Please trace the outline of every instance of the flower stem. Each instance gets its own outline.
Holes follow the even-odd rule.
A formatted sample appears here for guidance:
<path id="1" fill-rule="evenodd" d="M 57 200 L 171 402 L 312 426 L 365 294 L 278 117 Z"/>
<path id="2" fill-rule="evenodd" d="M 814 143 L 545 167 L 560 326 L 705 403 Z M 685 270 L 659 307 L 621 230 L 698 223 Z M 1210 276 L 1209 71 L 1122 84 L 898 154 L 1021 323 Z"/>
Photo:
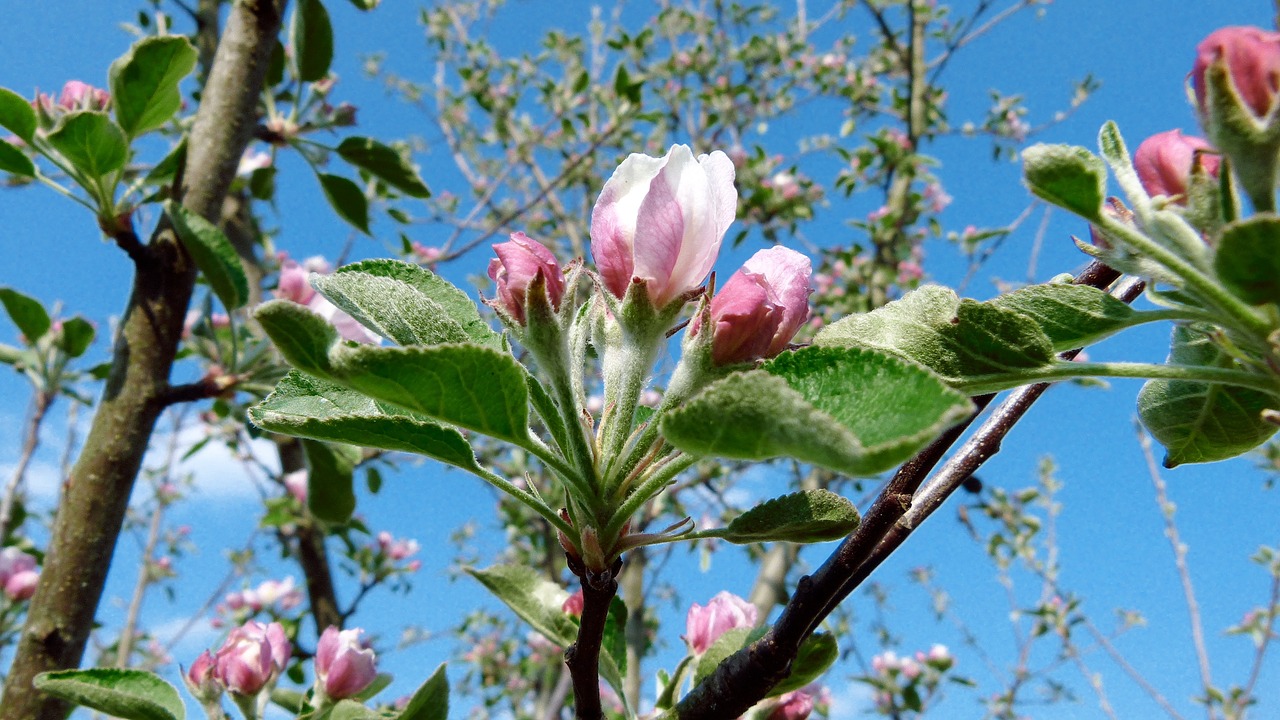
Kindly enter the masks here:
<path id="1" fill-rule="evenodd" d="M 570 537 L 577 537 L 577 532 L 556 513 L 538 498 L 526 490 L 520 488 L 504 478 L 482 467 L 472 469 L 473 473 L 496 488 L 518 500 L 547 520 L 550 524 Z"/>
<path id="2" fill-rule="evenodd" d="M 603 537 L 614 537 L 621 529 L 623 525 L 641 506 L 668 485 L 676 476 L 696 463 L 698 459 L 687 455 L 675 456 L 665 464 L 654 468 L 650 475 L 627 498 L 616 510 L 602 534 Z"/>

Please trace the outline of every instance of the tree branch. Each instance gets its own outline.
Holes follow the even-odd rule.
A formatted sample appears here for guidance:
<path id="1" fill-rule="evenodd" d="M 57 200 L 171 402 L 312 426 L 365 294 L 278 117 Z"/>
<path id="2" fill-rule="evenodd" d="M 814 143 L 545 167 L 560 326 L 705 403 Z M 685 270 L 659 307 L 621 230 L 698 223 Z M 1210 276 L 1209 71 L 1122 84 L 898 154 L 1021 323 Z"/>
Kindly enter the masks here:
<path id="1" fill-rule="evenodd" d="M 136 264 L 132 293 L 114 346 L 112 371 L 81 455 L 68 479 L 60 503 L 42 573 L 0 703 L 0 720 L 56 720 L 66 716 L 69 706 L 34 690 L 33 679 L 42 672 L 77 667 L 83 655 L 134 483 L 163 402 L 197 271 L 164 219 L 147 245 L 148 262 Z M 190 137 L 184 188 L 184 206 L 214 222 L 254 125 L 258 101 L 270 56 L 277 40 L 285 0 L 245 0 L 235 3 L 215 58 Z"/>
<path id="2" fill-rule="evenodd" d="M 577 641 L 565 650 L 564 658 L 571 675 L 574 692 L 575 716 L 578 720 L 604 720 L 599 687 L 599 659 L 605 625 L 610 605 L 618 589 L 617 576 L 621 570 L 622 560 L 618 560 L 611 569 L 597 576 L 582 565 L 580 560 L 569 557 L 570 569 L 580 577 L 584 596 L 584 605 Z"/>

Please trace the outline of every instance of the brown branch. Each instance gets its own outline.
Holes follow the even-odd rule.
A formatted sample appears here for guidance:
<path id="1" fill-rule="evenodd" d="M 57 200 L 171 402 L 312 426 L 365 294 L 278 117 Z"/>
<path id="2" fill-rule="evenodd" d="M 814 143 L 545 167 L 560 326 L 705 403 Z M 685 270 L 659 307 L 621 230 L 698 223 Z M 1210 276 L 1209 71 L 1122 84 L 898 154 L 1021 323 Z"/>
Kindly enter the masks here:
<path id="1" fill-rule="evenodd" d="M 0 703 L 0 720 L 56 720 L 67 715 L 67 704 L 35 691 L 33 678 L 42 672 L 76 667 L 82 658 L 138 471 L 159 415 L 196 277 L 196 269 L 163 219 L 146 247 L 148 263 L 136 263 L 132 293 L 114 347 L 112 369 L 83 450 L 65 485 L 38 589 L 32 602 Z M 245 0 L 234 5 L 216 55 L 190 137 L 185 180 L 184 206 L 214 222 L 254 125 L 258 101 L 270 56 L 277 40 L 285 0 Z"/>
<path id="2" fill-rule="evenodd" d="M 580 577 L 584 598 L 584 605 L 577 641 L 566 649 L 564 655 L 565 663 L 571 674 L 574 693 L 575 717 L 579 720 L 604 720 L 599 687 L 599 660 L 604 631 L 609 608 L 618 588 L 617 577 L 621 570 L 622 562 L 620 558 L 610 570 L 597 575 L 582 566 L 581 561 L 570 558 L 570 569 Z"/>
<path id="3" fill-rule="evenodd" d="M 309 514 L 296 525 L 296 549 L 298 562 L 305 580 L 312 617 L 318 636 L 329 626 L 344 627 L 344 617 L 338 606 L 331 565 L 328 559 L 324 531 Z M 301 442 L 295 438 L 281 438 L 276 441 L 283 474 L 306 468 Z"/>
<path id="4" fill-rule="evenodd" d="M 903 543 L 913 530 L 988 459 L 998 452 L 1002 439 L 1049 385 L 1044 383 L 1017 389 L 936 475 L 920 490 L 923 480 L 974 418 L 950 430 L 901 467 L 866 514 L 858 528 L 812 576 L 803 576 L 781 616 L 764 637 L 726 659 L 720 666 L 681 701 L 673 714 L 681 720 L 712 719 L 740 715 L 765 696 L 769 690 L 787 675 L 801 645 L 825 617 Z M 1116 272 L 1095 261 L 1078 276 L 1075 282 L 1105 288 L 1119 276 Z M 1129 302 L 1142 290 L 1141 282 L 1129 284 L 1121 298 Z M 992 395 L 974 399 L 980 409 L 990 401 Z M 1074 351 L 1063 356 L 1074 357 Z"/>

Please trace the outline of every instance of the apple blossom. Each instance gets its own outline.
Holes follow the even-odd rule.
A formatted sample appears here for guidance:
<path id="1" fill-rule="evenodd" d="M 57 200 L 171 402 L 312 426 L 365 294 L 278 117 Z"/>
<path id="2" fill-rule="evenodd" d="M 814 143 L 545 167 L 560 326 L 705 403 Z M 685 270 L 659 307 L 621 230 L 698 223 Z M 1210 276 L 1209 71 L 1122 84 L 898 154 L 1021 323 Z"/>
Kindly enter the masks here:
<path id="1" fill-rule="evenodd" d="M 1181 204 L 1185 204 L 1185 199 L 1194 163 L 1198 161 L 1203 169 L 1210 175 L 1216 177 L 1219 171 L 1220 159 L 1210 144 L 1202 138 L 1183 135 L 1181 131 L 1175 129 L 1151 136 L 1141 143 L 1134 154 L 1134 165 L 1143 187 L 1150 196 L 1163 195 L 1175 199 Z"/>
<path id="2" fill-rule="evenodd" d="M 67 81 L 62 89 L 58 101 L 58 106 L 67 111 L 86 110 L 93 110 L 98 111 L 106 109 L 110 101 L 110 95 L 107 91 L 77 80 Z"/>
<path id="3" fill-rule="evenodd" d="M 562 607 L 563 612 L 571 616 L 580 617 L 584 609 L 585 603 L 584 591 L 580 588 L 572 594 L 563 602 Z"/>
<path id="4" fill-rule="evenodd" d="M 10 600 L 19 601 L 28 599 L 34 594 L 39 578 L 37 563 L 35 557 L 11 546 L 0 550 L 0 588 Z"/>
<path id="5" fill-rule="evenodd" d="M 768 715 L 766 720 L 804 720 L 809 717 L 814 708 L 814 697 L 803 689 L 786 693 L 778 699 L 778 703 Z"/>
<path id="6" fill-rule="evenodd" d="M 1207 36 L 1197 47 L 1197 53 L 1191 76 L 1198 106 L 1202 114 L 1208 115 L 1206 73 L 1212 63 L 1220 61 L 1224 63 L 1232 84 L 1241 101 L 1259 118 L 1267 116 L 1280 90 L 1280 34 L 1249 26 L 1233 26 L 1219 29 Z"/>
<path id="7" fill-rule="evenodd" d="M 733 163 L 721 150 L 695 158 L 688 145 L 673 145 L 665 156 L 658 158 L 636 153 L 628 156 L 608 180 L 593 209 L 591 224 L 591 251 L 605 287 L 616 297 L 624 298 L 632 281 L 645 281 L 651 302 L 659 308 L 697 288 L 708 274 L 716 258 L 724 235 L 736 215 L 737 203 Z"/>
<path id="8" fill-rule="evenodd" d="M 808 296 L 812 291 L 809 282 L 812 270 L 809 258 L 785 247 L 775 246 L 756 253 L 728 280 L 711 301 L 710 313 L 714 328 L 712 342 L 713 361 L 719 365 L 745 362 L 775 356 L 784 349 L 809 316 Z M 697 333 L 699 323 L 695 320 L 692 332 Z"/>
<path id="9" fill-rule="evenodd" d="M 216 660 L 214 656 L 209 650 L 205 650 L 196 660 L 183 676 L 183 680 L 193 697 L 205 704 L 216 702 L 225 689 L 216 672 Z"/>
<path id="10" fill-rule="evenodd" d="M 726 591 L 721 591 L 704 607 L 694 602 L 688 613 L 686 620 L 686 640 L 695 653 L 701 654 L 714 644 L 717 639 L 727 631 L 734 628 L 754 626 L 757 620 L 757 610 L 755 606 L 739 597 Z"/>
<path id="11" fill-rule="evenodd" d="M 305 468 L 285 474 L 281 479 L 288 493 L 294 497 L 299 503 L 306 504 L 308 496 L 308 472 Z"/>
<path id="12" fill-rule="evenodd" d="M 308 279 L 311 272 L 326 274 L 330 271 L 328 264 L 318 258 L 310 258 L 302 264 L 287 258 L 282 261 L 279 278 L 275 292 L 276 297 L 303 305 L 329 322 L 344 339 L 367 344 L 377 344 L 378 337 L 345 312 L 338 308 L 311 287 Z"/>
<path id="13" fill-rule="evenodd" d="M 216 676 L 231 692 L 244 696 L 256 695 L 277 678 L 287 665 L 292 649 L 281 625 L 273 622 L 268 625 L 254 621 L 249 621 L 232 631 L 216 654 Z"/>
<path id="14" fill-rule="evenodd" d="M 362 646 L 359 640 L 362 629 L 339 630 L 336 626 L 329 626 L 322 634 L 317 644 L 315 660 L 316 685 L 328 699 L 337 700 L 348 698 L 359 693 L 369 686 L 377 676 L 376 659 L 373 650 Z"/>
<path id="15" fill-rule="evenodd" d="M 543 278 L 547 297 L 553 309 L 558 310 L 565 291 L 563 275 L 555 256 L 548 248 L 521 232 L 510 234 L 510 241 L 492 246 L 498 257 L 491 259 L 488 269 L 488 276 L 496 283 L 499 307 L 523 326 L 526 320 L 525 308 L 528 301 L 529 288 L 539 276 Z"/>

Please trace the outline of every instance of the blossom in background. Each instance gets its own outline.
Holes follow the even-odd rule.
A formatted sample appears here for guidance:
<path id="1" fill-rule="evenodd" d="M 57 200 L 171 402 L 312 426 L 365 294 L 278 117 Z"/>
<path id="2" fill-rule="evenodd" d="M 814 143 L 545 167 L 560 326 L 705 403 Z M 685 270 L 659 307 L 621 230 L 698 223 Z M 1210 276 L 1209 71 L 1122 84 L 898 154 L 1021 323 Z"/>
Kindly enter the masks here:
<path id="1" fill-rule="evenodd" d="M 300 606 L 302 601 L 302 591 L 296 587 L 293 577 L 289 576 L 280 581 L 269 579 L 260 583 L 257 587 L 227 594 L 217 609 L 220 612 L 248 610 L 250 615 L 275 606 L 278 610 L 286 611 Z"/>
<path id="2" fill-rule="evenodd" d="M 322 634 L 317 645 L 315 659 L 316 687 L 333 701 L 352 697 L 367 688 L 377 676 L 376 657 L 372 649 L 363 647 L 359 639 L 362 629 L 341 630 L 331 625 Z"/>
<path id="3" fill-rule="evenodd" d="M 35 557 L 12 546 L 0 550 L 0 588 L 11 601 L 20 601 L 29 599 L 35 592 L 39 579 L 38 565 Z"/>
<path id="4" fill-rule="evenodd" d="M 1198 46 L 1191 77 L 1198 107 L 1202 115 L 1208 116 L 1206 73 L 1211 65 L 1219 61 L 1224 63 L 1232 85 L 1239 98 L 1257 118 L 1267 117 L 1280 90 L 1280 33 L 1271 32 L 1255 27 L 1235 26 L 1222 28 L 1208 35 Z"/>
<path id="5" fill-rule="evenodd" d="M 817 705 L 825 706 L 830 703 L 829 691 L 825 687 L 812 684 L 800 689 L 783 694 L 776 700 L 776 704 L 766 717 L 766 720 L 804 720 L 810 716 Z"/>
<path id="6" fill-rule="evenodd" d="M 607 182 L 594 207 L 591 222 L 591 250 L 604 285 L 615 297 L 624 298 L 633 279 L 646 282 L 650 300 L 659 308 L 698 287 L 712 268 L 724 235 L 736 216 L 737 204 L 733 163 L 721 150 L 695 158 L 689 146 L 675 145 L 661 159 L 639 154 L 629 154 Z"/>
<path id="7" fill-rule="evenodd" d="M 377 534 L 377 542 L 380 551 L 393 561 L 398 561 L 406 559 L 420 551 L 420 544 L 414 539 L 395 539 L 388 531 L 382 531 Z"/>
<path id="8" fill-rule="evenodd" d="M 757 610 L 755 606 L 739 597 L 726 591 L 721 591 L 704 607 L 694 602 L 686 617 L 686 632 L 685 639 L 694 653 L 700 654 L 706 651 L 725 632 L 734 628 L 755 626 L 757 619 Z"/>
<path id="9" fill-rule="evenodd" d="M 105 110 L 110 102 L 110 92 L 77 80 L 67 81 L 63 87 L 59 96 L 57 104 L 61 109 L 68 111 L 87 110 L 98 111 Z"/>
<path id="10" fill-rule="evenodd" d="M 306 504 L 308 497 L 308 472 L 305 468 L 285 474 L 281 479 L 288 493 L 294 497 L 299 503 Z"/>
<path id="11" fill-rule="evenodd" d="M 1181 204 L 1185 204 L 1185 197 L 1189 184 L 1194 163 L 1198 160 L 1203 170 L 1213 177 L 1219 176 L 1220 158 L 1208 141 L 1198 137 L 1183 135 L 1181 131 L 1175 129 L 1154 135 L 1141 142 L 1134 155 L 1134 165 L 1143 188 L 1152 196 L 1163 195 L 1174 199 Z"/>
<path id="12" fill-rule="evenodd" d="M 301 264 L 286 257 L 282 260 L 275 296 L 303 305 L 329 322 L 344 339 L 360 343 L 377 344 L 378 337 L 349 315 L 335 306 L 311 287 L 308 279 L 311 273 L 328 274 L 331 270 L 330 266 L 321 258 L 316 257 L 310 258 Z"/>
<path id="13" fill-rule="evenodd" d="M 562 605 L 562 611 L 571 616 L 577 617 L 581 616 L 584 608 L 585 600 L 583 590 L 580 588 L 569 596 Z"/>
<path id="14" fill-rule="evenodd" d="M 553 309 L 558 310 L 565 290 L 562 271 L 553 253 L 539 242 L 530 238 L 522 232 L 511 233 L 509 242 L 493 245 L 496 257 L 490 260 L 487 274 L 496 284 L 498 306 L 523 326 L 526 319 L 525 310 L 529 288 L 536 278 L 541 276 L 545 284 L 547 297 Z"/>
<path id="15" fill-rule="evenodd" d="M 232 630 L 227 639 L 215 655 L 216 676 L 228 690 L 239 695 L 250 696 L 256 695 L 276 679 L 285 668 L 293 650 L 281 625 L 273 622 L 268 625 L 254 621 L 248 621 L 243 625 Z"/>
<path id="16" fill-rule="evenodd" d="M 785 247 L 777 246 L 756 252 L 725 284 L 712 299 L 710 311 L 713 324 L 712 353 L 714 362 L 720 365 L 745 362 L 775 356 L 784 349 L 809 316 L 808 296 L 812 291 L 809 282 L 812 270 L 809 258 Z M 696 334 L 700 326 L 696 318 L 692 330 Z"/>
<path id="17" fill-rule="evenodd" d="M 254 172 L 260 169 L 264 169 L 272 166 L 273 162 L 272 155 L 268 152 L 246 149 L 237 165 L 236 176 L 242 178 L 247 178 Z"/>

